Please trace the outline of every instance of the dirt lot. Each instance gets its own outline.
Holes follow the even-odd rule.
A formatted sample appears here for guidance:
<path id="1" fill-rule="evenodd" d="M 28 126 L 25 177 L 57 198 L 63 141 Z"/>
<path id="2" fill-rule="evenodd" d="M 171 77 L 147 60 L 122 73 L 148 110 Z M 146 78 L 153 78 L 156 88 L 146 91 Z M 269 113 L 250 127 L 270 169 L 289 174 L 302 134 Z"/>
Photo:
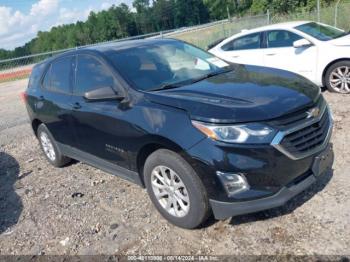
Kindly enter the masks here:
<path id="1" fill-rule="evenodd" d="M 191 231 L 177 228 L 169 224 L 158 214 L 148 198 L 146 192 L 137 186 L 124 181 L 82 163 L 75 163 L 63 169 L 54 168 L 48 165 L 39 149 L 38 143 L 33 136 L 27 121 L 25 109 L 19 98 L 19 93 L 26 85 L 26 80 L 0 84 L 0 254 L 141 254 L 309 254 L 337 254 L 350 255 L 350 117 L 350 97 L 325 92 L 325 96 L 332 108 L 336 121 L 333 139 L 336 158 L 333 171 L 306 192 L 292 200 L 285 207 L 217 222 L 212 220 L 201 229 Z M 74 193 L 82 194 L 74 197 Z"/>

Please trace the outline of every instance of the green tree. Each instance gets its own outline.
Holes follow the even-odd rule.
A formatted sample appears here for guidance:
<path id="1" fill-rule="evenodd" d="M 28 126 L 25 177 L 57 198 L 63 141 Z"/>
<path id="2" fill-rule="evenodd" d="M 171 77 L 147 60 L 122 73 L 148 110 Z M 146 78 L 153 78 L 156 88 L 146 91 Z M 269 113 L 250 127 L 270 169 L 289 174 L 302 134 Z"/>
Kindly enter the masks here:
<path id="1" fill-rule="evenodd" d="M 175 27 L 179 27 L 196 25 L 208 22 L 209 20 L 209 13 L 202 0 L 176 0 L 174 3 L 174 19 Z"/>

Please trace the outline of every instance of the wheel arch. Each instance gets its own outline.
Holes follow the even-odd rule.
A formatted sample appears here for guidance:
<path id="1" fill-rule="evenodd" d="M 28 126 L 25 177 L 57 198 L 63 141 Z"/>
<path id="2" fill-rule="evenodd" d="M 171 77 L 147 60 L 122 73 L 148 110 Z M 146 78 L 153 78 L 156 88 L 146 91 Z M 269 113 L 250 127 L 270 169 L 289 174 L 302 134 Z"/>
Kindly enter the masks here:
<path id="1" fill-rule="evenodd" d="M 180 155 L 187 161 L 187 157 L 185 151 L 182 147 L 171 141 L 165 138 L 159 137 L 155 141 L 154 139 L 148 143 L 143 145 L 138 152 L 136 158 L 136 167 L 137 171 L 139 174 L 143 186 L 145 186 L 144 179 L 143 171 L 144 165 L 148 157 L 154 152 L 160 149 L 167 149 L 174 152 L 179 154 Z"/>
<path id="2" fill-rule="evenodd" d="M 333 65 L 339 62 L 346 61 L 350 62 L 350 58 L 341 58 L 334 60 L 327 65 L 324 69 L 322 75 L 322 82 L 323 86 L 326 86 L 326 79 L 325 79 L 328 69 Z"/>
<path id="3" fill-rule="evenodd" d="M 37 136 L 37 132 L 38 128 L 40 125 L 40 124 L 44 123 L 42 121 L 38 119 L 33 119 L 35 120 L 32 120 L 31 124 L 33 132 L 34 132 L 35 136 Z"/>

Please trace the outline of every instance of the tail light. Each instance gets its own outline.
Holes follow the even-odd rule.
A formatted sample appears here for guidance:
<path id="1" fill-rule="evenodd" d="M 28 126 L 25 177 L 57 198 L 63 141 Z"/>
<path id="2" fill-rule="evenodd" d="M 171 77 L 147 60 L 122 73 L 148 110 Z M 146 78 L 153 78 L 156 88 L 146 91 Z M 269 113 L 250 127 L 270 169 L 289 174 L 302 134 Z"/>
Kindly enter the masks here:
<path id="1" fill-rule="evenodd" d="M 21 92 L 20 95 L 20 97 L 23 103 L 26 103 L 27 101 L 28 96 L 26 92 Z"/>

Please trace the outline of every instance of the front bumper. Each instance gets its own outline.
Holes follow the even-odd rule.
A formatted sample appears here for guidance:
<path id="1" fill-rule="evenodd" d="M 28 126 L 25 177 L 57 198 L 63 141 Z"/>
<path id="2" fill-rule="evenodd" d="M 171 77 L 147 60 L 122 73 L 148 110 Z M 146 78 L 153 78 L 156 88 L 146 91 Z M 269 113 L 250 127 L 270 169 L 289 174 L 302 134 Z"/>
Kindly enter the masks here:
<path id="1" fill-rule="evenodd" d="M 304 175 L 302 180 L 285 186 L 281 188 L 278 192 L 273 195 L 263 198 L 253 200 L 237 202 L 224 202 L 211 199 L 210 202 L 214 215 L 216 219 L 225 219 L 234 216 L 252 213 L 256 212 L 281 206 L 300 193 L 308 188 L 318 180 L 332 166 L 334 159 L 333 149 L 330 145 L 325 151 L 326 155 L 321 155 L 322 159 L 326 158 L 327 162 L 323 169 L 326 170 L 318 174 L 319 170 L 318 169 L 319 165 L 318 161 L 318 157 L 315 157 L 315 164 L 310 171 Z"/>
<path id="2" fill-rule="evenodd" d="M 313 184 L 316 180 L 316 176 L 310 175 L 304 180 L 298 184 L 290 187 L 283 187 L 280 191 L 273 195 L 269 197 L 264 198 L 250 201 L 238 202 L 222 202 L 214 200 L 210 200 L 210 202 L 214 215 L 216 219 L 225 219 L 234 216 L 256 212 L 281 206 L 285 204 L 289 200 L 303 191 Z"/>

